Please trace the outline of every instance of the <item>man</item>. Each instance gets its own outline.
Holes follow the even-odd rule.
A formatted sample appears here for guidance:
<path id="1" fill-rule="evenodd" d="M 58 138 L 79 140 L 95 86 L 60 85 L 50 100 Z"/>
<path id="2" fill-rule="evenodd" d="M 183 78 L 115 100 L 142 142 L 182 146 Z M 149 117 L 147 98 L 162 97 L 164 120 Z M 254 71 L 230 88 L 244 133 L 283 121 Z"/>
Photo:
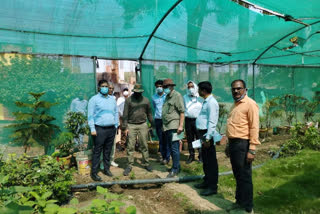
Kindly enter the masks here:
<path id="1" fill-rule="evenodd" d="M 114 139 L 114 143 L 112 147 L 111 156 L 110 158 L 111 162 L 111 166 L 118 167 L 118 165 L 114 160 L 115 154 L 116 140 L 116 136 Z M 116 100 L 116 97 L 114 95 L 114 85 L 111 81 L 108 86 L 109 90 L 108 92 L 109 96 L 110 96 Z M 116 135 L 117 133 L 118 128 L 116 131 Z"/>
<path id="2" fill-rule="evenodd" d="M 202 103 L 199 98 L 198 90 L 198 86 L 192 81 L 188 81 L 187 84 L 187 94 L 184 95 L 183 100 L 184 98 L 185 114 L 185 127 L 187 138 L 189 154 L 189 157 L 186 163 L 188 164 L 192 163 L 195 159 L 195 151 L 192 146 L 192 142 L 200 138 L 199 134 L 196 127 L 196 120 L 200 112 L 202 107 Z M 200 149 L 199 151 L 199 155 L 198 157 L 200 162 L 202 162 L 201 151 Z"/>
<path id="3" fill-rule="evenodd" d="M 233 81 L 231 84 L 231 90 L 234 101 L 234 104 L 231 109 L 227 121 L 227 136 L 229 140 L 229 149 L 230 159 L 234 176 L 236 180 L 236 196 L 235 194 L 236 203 L 228 210 L 235 209 L 242 209 L 249 213 L 252 212 L 253 206 L 253 195 L 252 172 L 251 164 L 255 157 L 256 151 L 256 145 L 260 144 L 258 139 L 259 129 L 259 109 L 255 101 L 247 96 L 247 91 L 246 84 L 243 80 L 239 79 Z"/>
<path id="4" fill-rule="evenodd" d="M 98 84 L 98 89 L 99 93 L 91 98 L 88 105 L 88 123 L 90 128 L 94 143 L 93 148 L 92 160 L 91 177 L 94 181 L 102 181 L 101 177 L 97 175 L 100 161 L 101 151 L 103 154 L 104 174 L 111 177 L 113 176 L 110 170 L 110 155 L 114 141 L 117 125 L 118 127 L 118 110 L 115 99 L 108 95 L 109 88 L 108 87 L 108 82 L 105 80 L 100 80 Z"/>
<path id="5" fill-rule="evenodd" d="M 155 82 L 156 92 L 152 97 L 152 101 L 155 113 L 154 114 L 154 118 L 156 131 L 159 141 L 159 148 L 161 155 L 160 162 L 162 162 L 162 164 L 166 164 L 169 162 L 170 158 L 170 154 L 167 148 L 167 146 L 164 146 L 164 138 L 162 116 L 162 107 L 166 97 L 166 95 L 163 90 L 163 82 L 162 80 L 158 80 Z"/>
<path id="6" fill-rule="evenodd" d="M 125 132 L 128 137 L 127 153 L 128 157 L 128 164 L 124 171 L 123 175 L 128 176 L 132 169 L 134 161 L 134 157 L 135 145 L 137 137 L 139 135 L 139 142 L 140 150 L 142 153 L 143 161 L 145 164 L 145 169 L 150 172 L 153 170 L 149 164 L 149 160 L 148 145 L 147 146 L 148 138 L 148 130 L 147 117 L 151 124 L 153 124 L 153 120 L 152 116 L 151 107 L 149 100 L 141 94 L 144 92 L 141 84 L 136 84 L 133 90 L 134 94 L 125 101 L 123 116 L 123 127 L 126 131 Z"/>
<path id="7" fill-rule="evenodd" d="M 122 95 L 124 96 L 119 97 L 117 101 L 118 110 L 120 119 L 120 125 L 121 145 L 123 148 L 123 150 L 126 146 L 126 143 L 127 137 L 124 130 L 122 125 L 123 119 L 123 113 L 124 109 L 125 101 L 129 96 L 129 90 L 128 88 L 124 88 L 122 91 Z"/>
<path id="8" fill-rule="evenodd" d="M 194 185 L 195 187 L 201 189 L 205 189 L 199 195 L 206 196 L 217 194 L 218 184 L 218 165 L 216 155 L 216 150 L 215 146 L 214 137 L 216 133 L 216 126 L 218 121 L 219 113 L 219 106 L 216 100 L 211 93 L 212 93 L 212 87 L 211 82 L 205 81 L 198 84 L 199 90 L 199 94 L 204 100 L 201 111 L 196 121 L 196 126 L 198 130 L 200 136 L 202 140 L 202 145 L 201 149 L 203 162 L 203 170 L 205 175 L 202 183 Z"/>
<path id="9" fill-rule="evenodd" d="M 163 83 L 164 92 L 167 94 L 162 110 L 163 129 L 165 132 L 165 137 L 164 144 L 168 143 L 168 147 L 172 157 L 173 163 L 172 167 L 167 177 L 174 177 L 179 173 L 180 169 L 180 157 L 179 144 L 179 140 L 173 141 L 173 137 L 174 133 L 179 134 L 183 131 L 184 117 L 184 106 L 183 99 L 180 93 L 174 90 L 175 85 L 172 79 L 165 79 Z"/>

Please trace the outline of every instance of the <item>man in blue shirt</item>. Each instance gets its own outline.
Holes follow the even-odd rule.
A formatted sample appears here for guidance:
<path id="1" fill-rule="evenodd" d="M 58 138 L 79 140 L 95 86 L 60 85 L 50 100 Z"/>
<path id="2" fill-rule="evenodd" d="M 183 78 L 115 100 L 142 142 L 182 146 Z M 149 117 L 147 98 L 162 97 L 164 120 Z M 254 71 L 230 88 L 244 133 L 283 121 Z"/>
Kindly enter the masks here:
<path id="1" fill-rule="evenodd" d="M 201 189 L 206 189 L 199 195 L 207 196 L 217 194 L 218 174 L 218 165 L 216 155 L 216 150 L 214 142 L 214 138 L 219 115 L 219 107 L 218 103 L 211 93 L 212 91 L 212 86 L 210 82 L 206 81 L 198 83 L 199 91 L 198 89 L 199 94 L 204 100 L 201 111 L 196 121 L 196 126 L 200 135 L 202 139 L 202 144 L 201 151 L 202 149 L 203 169 L 205 175 L 203 183 L 195 185 L 195 187 Z"/>
<path id="2" fill-rule="evenodd" d="M 100 80 L 98 84 L 98 89 L 99 93 L 94 96 L 89 100 L 88 109 L 88 122 L 93 140 L 94 144 L 93 145 L 92 164 L 91 173 L 91 178 L 95 181 L 102 181 L 101 177 L 96 173 L 98 173 L 101 151 L 103 154 L 103 161 L 104 169 L 103 173 L 108 176 L 113 177 L 112 173 L 110 171 L 110 156 L 112 148 L 117 127 L 119 122 L 118 113 L 118 109 L 116 104 L 116 100 L 108 94 L 108 82 L 105 80 Z"/>
<path id="3" fill-rule="evenodd" d="M 164 134 L 162 126 L 163 125 L 162 118 L 162 107 L 166 97 L 166 95 L 163 90 L 163 82 L 162 80 L 158 80 L 155 82 L 156 92 L 152 97 L 152 102 L 154 109 L 154 118 L 156 130 L 159 141 L 159 148 L 161 155 L 160 163 L 161 162 L 163 163 L 161 164 L 166 164 L 169 162 L 170 158 L 170 153 L 167 144 L 164 144 Z"/>

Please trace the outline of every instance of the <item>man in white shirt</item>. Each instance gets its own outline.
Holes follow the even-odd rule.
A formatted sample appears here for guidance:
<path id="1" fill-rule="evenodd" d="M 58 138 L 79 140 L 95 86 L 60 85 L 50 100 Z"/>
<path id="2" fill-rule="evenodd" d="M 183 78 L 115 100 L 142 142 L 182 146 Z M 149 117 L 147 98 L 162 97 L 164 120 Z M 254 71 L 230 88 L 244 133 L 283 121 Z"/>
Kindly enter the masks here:
<path id="1" fill-rule="evenodd" d="M 184 98 L 185 114 L 185 127 L 187 138 L 189 154 L 189 157 L 186 163 L 189 164 L 195 160 L 195 151 L 192 146 L 192 142 L 200 138 L 199 134 L 196 127 L 196 120 L 201 110 L 202 106 L 202 102 L 200 98 L 199 97 L 197 84 L 191 80 L 187 82 L 187 94 L 184 95 L 183 100 Z M 199 152 L 199 161 L 202 162 L 201 151 L 200 149 Z"/>

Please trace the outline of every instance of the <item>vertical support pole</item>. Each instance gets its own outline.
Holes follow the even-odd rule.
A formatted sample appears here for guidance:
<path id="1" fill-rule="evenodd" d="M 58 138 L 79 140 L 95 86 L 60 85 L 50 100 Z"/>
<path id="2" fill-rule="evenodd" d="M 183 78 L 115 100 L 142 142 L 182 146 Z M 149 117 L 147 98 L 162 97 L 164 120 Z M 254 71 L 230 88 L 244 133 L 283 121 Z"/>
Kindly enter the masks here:
<path id="1" fill-rule="evenodd" d="M 252 79 L 253 77 L 252 82 L 252 88 L 253 96 L 252 94 L 253 98 L 252 96 L 253 100 L 255 100 L 255 63 L 251 64 L 253 65 L 253 72 Z"/>
<path id="2" fill-rule="evenodd" d="M 96 70 L 96 63 L 97 57 L 95 56 L 92 57 L 93 62 L 93 66 L 94 78 L 95 92 L 96 94 L 97 92 L 97 85 Z"/>

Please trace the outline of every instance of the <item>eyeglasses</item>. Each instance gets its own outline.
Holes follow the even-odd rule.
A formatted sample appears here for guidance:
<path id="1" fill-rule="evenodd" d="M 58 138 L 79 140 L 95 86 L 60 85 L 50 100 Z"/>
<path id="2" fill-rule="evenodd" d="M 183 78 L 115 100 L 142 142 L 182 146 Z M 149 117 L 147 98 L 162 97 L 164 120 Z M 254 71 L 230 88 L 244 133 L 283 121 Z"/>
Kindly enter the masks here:
<path id="1" fill-rule="evenodd" d="M 231 89 L 233 93 L 235 91 L 240 91 L 244 89 L 245 88 L 239 87 L 237 88 L 233 88 Z"/>

